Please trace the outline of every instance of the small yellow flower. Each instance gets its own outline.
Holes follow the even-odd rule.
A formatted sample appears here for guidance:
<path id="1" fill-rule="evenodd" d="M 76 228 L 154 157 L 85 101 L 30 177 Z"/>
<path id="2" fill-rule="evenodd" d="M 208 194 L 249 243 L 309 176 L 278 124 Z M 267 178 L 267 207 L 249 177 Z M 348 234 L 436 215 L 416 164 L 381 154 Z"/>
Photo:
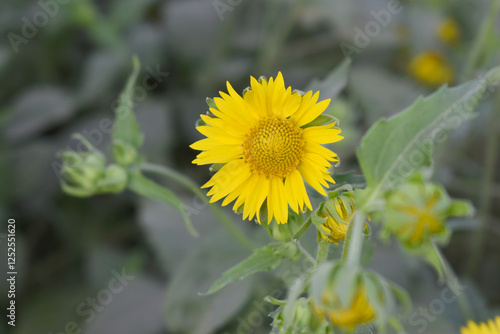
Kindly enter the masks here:
<path id="1" fill-rule="evenodd" d="M 490 320 L 486 323 L 480 323 L 479 325 L 471 321 L 468 322 L 466 327 L 462 327 L 461 330 L 461 334 L 500 334 L 500 316 L 497 316 L 494 321 Z"/>
<path id="2" fill-rule="evenodd" d="M 423 84 L 434 87 L 437 87 L 443 84 L 447 83 L 449 84 L 453 82 L 454 76 L 454 70 L 442 54 L 436 51 L 428 51 L 420 54 L 413 58 L 410 63 L 409 68 L 411 75 Z"/>
<path id="3" fill-rule="evenodd" d="M 342 306 L 338 297 L 327 288 L 322 295 L 322 305 L 315 305 L 315 311 L 321 316 L 325 317 L 332 323 L 341 328 L 352 330 L 357 326 L 369 323 L 375 318 L 375 311 L 368 301 L 364 287 L 360 285 L 348 308 Z"/>
<path id="4" fill-rule="evenodd" d="M 349 222 L 354 212 L 354 201 L 351 195 L 340 195 L 330 199 L 325 203 L 322 212 L 318 213 L 320 217 L 327 217 L 327 221 L 318 229 L 322 238 L 327 240 L 327 242 L 331 242 L 338 244 L 338 240 L 344 240 L 347 232 Z M 322 232 L 322 229 L 328 233 L 326 234 Z"/>
<path id="5" fill-rule="evenodd" d="M 456 20 L 452 18 L 447 18 L 440 23 L 437 29 L 437 33 L 438 37 L 441 41 L 447 45 L 451 46 L 455 45 L 459 42 L 460 38 L 460 29 L 458 24 Z"/>
<path id="6" fill-rule="evenodd" d="M 286 223 L 288 219 L 288 205 L 297 213 L 306 206 L 313 210 L 305 188 L 304 181 L 320 193 L 326 195 L 324 187 L 328 187 L 328 182 L 334 182 L 328 171 L 334 161 L 338 161 L 337 155 L 321 145 L 341 141 L 340 130 L 334 127 L 335 123 L 317 126 L 305 126 L 322 114 L 329 104 L 329 100 L 318 102 L 319 92 L 313 95 L 312 91 L 302 95 L 290 88 L 286 88 L 281 73 L 275 78 L 257 80 L 251 76 L 251 88 L 241 98 L 228 82 L 227 87 L 229 94 L 220 92 L 221 98 L 214 98 L 216 108 L 210 108 L 210 112 L 215 116 L 200 115 L 206 126 L 197 127 L 197 130 L 207 137 L 190 145 L 194 149 L 202 151 L 192 163 L 200 165 L 209 164 L 223 164 L 223 166 L 202 188 L 211 188 L 207 195 L 211 196 L 210 203 L 224 198 L 223 206 L 235 201 L 233 211 L 243 206 L 243 219 L 252 219 L 255 215 L 260 224 L 260 209 L 267 199 L 268 223 L 274 218 L 278 224 Z"/>

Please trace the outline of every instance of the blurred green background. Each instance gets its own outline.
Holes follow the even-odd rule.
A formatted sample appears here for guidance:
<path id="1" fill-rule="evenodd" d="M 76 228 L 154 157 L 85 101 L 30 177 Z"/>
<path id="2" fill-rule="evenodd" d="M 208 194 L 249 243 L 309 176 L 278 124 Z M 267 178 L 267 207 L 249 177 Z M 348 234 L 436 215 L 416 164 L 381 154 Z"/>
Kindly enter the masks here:
<path id="1" fill-rule="evenodd" d="M 229 80 L 238 92 L 249 86 L 249 76 L 274 76 L 282 70 L 286 84 L 303 91 L 315 79 L 323 100 L 338 91 L 338 83 L 328 80 L 330 72 L 346 58 L 341 45 L 356 46 L 344 91 L 332 103 L 346 139 L 334 147 L 342 162 L 335 172 L 359 172 L 354 151 L 364 131 L 380 117 L 389 117 L 435 89 L 421 84 L 407 71 L 412 58 L 424 51 L 437 50 L 456 71 L 453 84 L 460 82 L 473 40 L 489 7 L 489 1 L 402 1 L 398 10 L 367 37 L 367 23 L 378 22 L 373 12 L 387 11 L 392 1 L 378 0 L 354 1 L 330 0 L 289 1 L 281 0 L 118 0 L 102 1 L 40 0 L 4 0 L 0 5 L 0 233 L 6 234 L 7 219 L 16 218 L 17 283 L 16 287 L 17 325 L 12 329 L 2 317 L 0 333 L 92 333 L 149 334 L 172 333 L 269 333 L 272 307 L 261 300 L 267 293 L 283 297 L 283 286 L 301 271 L 289 262 L 276 272 L 260 275 L 235 284 L 210 297 L 199 296 L 223 271 L 250 254 L 230 237 L 208 210 L 177 184 L 167 182 L 192 210 L 192 219 L 202 237 L 195 239 L 188 234 L 177 210 L 127 193 L 80 199 L 62 194 L 59 185 L 60 162 L 55 152 L 77 146 L 70 134 L 80 132 L 102 151 L 108 150 L 114 106 L 130 72 L 132 55 L 138 55 L 142 65 L 136 92 L 136 114 L 146 139 L 142 151 L 147 160 L 175 168 L 202 184 L 211 176 L 207 168 L 190 165 L 196 153 L 187 146 L 202 137 L 193 127 L 200 114 L 207 110 L 204 98 L 217 96 Z M 491 210 L 482 216 L 489 222 L 476 269 L 468 265 L 480 217 L 449 222 L 457 230 L 444 252 L 467 288 L 463 289 L 480 320 L 500 311 L 500 179 L 497 158 L 491 193 Z M 372 245 L 374 259 L 370 266 L 409 290 L 414 300 L 416 316 L 404 322 L 409 333 L 456 333 L 465 320 L 455 301 L 436 308 L 444 287 L 437 284 L 434 272 L 421 261 L 374 239 Z M 443 183 L 454 197 L 471 199 L 478 207 L 485 190 L 483 186 L 488 137 L 500 130 L 500 123 L 494 123 L 495 100 L 491 98 L 479 105 L 479 117 L 460 126 L 436 152 L 435 180 Z M 500 20 L 496 20 L 496 32 L 489 35 L 477 74 L 499 62 Z M 235 222 L 259 245 L 272 240 L 264 229 L 235 215 Z M 438 37 L 439 24 L 450 17 L 456 21 L 460 37 L 453 43 L 447 43 Z M 7 307 L 5 269 L 0 274 L 0 306 Z M 6 235 L 0 235 L 1 265 L 6 269 Z M 432 320 L 421 315 L 419 307 L 430 308 Z M 314 247 L 314 231 L 310 232 L 307 247 Z M 366 32 L 362 47 L 354 41 L 362 41 L 359 31 Z"/>

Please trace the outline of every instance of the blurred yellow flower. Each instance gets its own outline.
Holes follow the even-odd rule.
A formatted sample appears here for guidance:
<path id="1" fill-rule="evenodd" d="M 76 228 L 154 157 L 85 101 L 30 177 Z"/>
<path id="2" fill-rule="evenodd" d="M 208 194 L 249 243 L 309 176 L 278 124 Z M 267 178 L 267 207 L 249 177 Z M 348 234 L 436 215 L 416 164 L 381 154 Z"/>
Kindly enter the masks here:
<path id="1" fill-rule="evenodd" d="M 444 228 L 444 222 L 441 216 L 434 211 L 433 213 L 435 204 L 438 199 L 438 196 L 431 196 L 422 207 L 414 206 L 410 204 L 406 205 L 402 203 L 399 209 L 404 213 L 413 216 L 413 220 L 404 225 L 398 230 L 395 233 L 399 238 L 404 240 L 411 244 L 421 244 L 427 235 L 432 235 L 441 232 Z"/>
<path id="2" fill-rule="evenodd" d="M 412 59 L 409 66 L 409 70 L 412 76 L 423 84 L 434 87 L 436 87 L 446 83 L 451 84 L 454 78 L 454 70 L 453 68 L 442 54 L 436 51 L 427 51 L 418 55 Z"/>
<path id="3" fill-rule="evenodd" d="M 337 244 L 339 240 L 344 240 L 347 232 L 349 222 L 354 212 L 354 201 L 351 195 L 341 195 L 330 199 L 325 203 L 322 212 L 318 213 L 320 217 L 327 217 L 327 221 L 323 224 L 319 230 L 321 237 L 329 242 Z M 321 229 L 322 229 L 329 234 L 322 233 Z"/>
<path id="4" fill-rule="evenodd" d="M 400 186 L 397 190 L 388 197 L 386 213 L 386 228 L 392 232 L 405 246 L 413 248 L 418 247 L 431 239 L 435 240 L 444 238 L 448 235 L 445 223 L 448 216 L 461 215 L 465 214 L 465 209 L 461 209 L 462 205 L 456 201 L 452 201 L 442 187 L 429 183 L 422 183 L 415 181 Z"/>
<path id="5" fill-rule="evenodd" d="M 458 24 L 456 20 L 452 18 L 447 18 L 440 23 L 437 29 L 437 34 L 439 39 L 445 44 L 451 46 L 455 45 L 459 42 L 460 38 L 460 29 Z"/>
<path id="6" fill-rule="evenodd" d="M 357 326 L 371 322 L 375 317 L 376 313 L 372 306 L 369 304 L 364 287 L 361 285 L 357 287 L 357 291 L 352 300 L 350 306 L 346 308 L 342 306 L 338 297 L 328 289 L 325 290 L 322 296 L 322 305 L 315 305 L 315 310 L 319 315 L 328 319 L 332 323 L 341 328 L 352 330 Z"/>
<path id="7" fill-rule="evenodd" d="M 211 164 L 225 164 L 202 188 L 212 187 L 208 193 L 212 203 L 225 197 L 222 206 L 236 200 L 233 209 L 237 210 L 243 206 L 243 219 L 252 219 L 255 215 L 260 224 L 259 210 L 267 199 L 268 223 L 274 217 L 277 223 L 286 223 L 288 219 L 288 205 L 297 213 L 306 206 L 312 210 L 303 180 L 320 193 L 326 195 L 324 187 L 328 187 L 328 182 L 334 182 L 328 171 L 334 161 L 338 161 L 337 155 L 321 145 L 341 141 L 340 129 L 334 128 L 334 124 L 304 127 L 317 118 L 327 107 L 330 100 L 318 102 L 319 92 L 313 95 L 312 91 L 302 95 L 286 86 L 280 72 L 275 78 L 257 80 L 251 76 L 251 88 L 241 98 L 227 82 L 228 94 L 220 92 L 221 98 L 214 98 L 216 107 L 209 109 L 214 116 L 200 115 L 206 125 L 197 127 L 197 130 L 207 137 L 190 145 L 194 149 L 202 151 L 193 162 L 198 165 Z"/>
<path id="8" fill-rule="evenodd" d="M 471 321 L 468 322 L 466 327 L 462 327 L 461 330 L 461 334 L 500 334 L 500 317 L 498 316 L 497 316 L 494 321 L 490 320 L 486 323 L 480 323 L 479 325 Z"/>

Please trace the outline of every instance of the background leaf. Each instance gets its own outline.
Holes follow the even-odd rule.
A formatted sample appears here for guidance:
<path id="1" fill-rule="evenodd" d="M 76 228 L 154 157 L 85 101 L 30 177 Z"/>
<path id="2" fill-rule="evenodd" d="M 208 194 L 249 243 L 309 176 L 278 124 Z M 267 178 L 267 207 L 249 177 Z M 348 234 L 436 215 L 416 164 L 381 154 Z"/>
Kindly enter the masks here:
<path id="1" fill-rule="evenodd" d="M 224 230 L 218 229 L 207 233 L 193 249 L 186 255 L 181 264 L 175 272 L 166 293 L 164 310 L 166 326 L 173 332 L 191 334 L 207 334 L 212 333 L 239 312 L 251 295 L 251 280 L 247 280 L 233 284 L 217 294 L 209 296 L 200 296 L 197 292 L 206 290 L 210 283 L 218 277 L 223 270 L 242 258 L 247 252 L 244 248 L 234 242 L 227 242 L 231 236 Z"/>

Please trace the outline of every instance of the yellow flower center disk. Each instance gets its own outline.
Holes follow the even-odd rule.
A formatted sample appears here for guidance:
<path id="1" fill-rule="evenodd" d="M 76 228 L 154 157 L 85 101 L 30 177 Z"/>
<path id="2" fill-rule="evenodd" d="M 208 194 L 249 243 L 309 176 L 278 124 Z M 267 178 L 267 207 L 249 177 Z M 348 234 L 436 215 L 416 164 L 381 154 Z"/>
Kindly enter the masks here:
<path id="1" fill-rule="evenodd" d="M 243 153 L 244 161 L 250 165 L 251 170 L 264 175 L 268 178 L 274 176 L 284 178 L 297 167 L 300 161 L 303 151 L 304 142 L 302 138 L 302 129 L 298 128 L 289 119 L 267 118 L 262 120 L 249 131 L 243 144 Z"/>

